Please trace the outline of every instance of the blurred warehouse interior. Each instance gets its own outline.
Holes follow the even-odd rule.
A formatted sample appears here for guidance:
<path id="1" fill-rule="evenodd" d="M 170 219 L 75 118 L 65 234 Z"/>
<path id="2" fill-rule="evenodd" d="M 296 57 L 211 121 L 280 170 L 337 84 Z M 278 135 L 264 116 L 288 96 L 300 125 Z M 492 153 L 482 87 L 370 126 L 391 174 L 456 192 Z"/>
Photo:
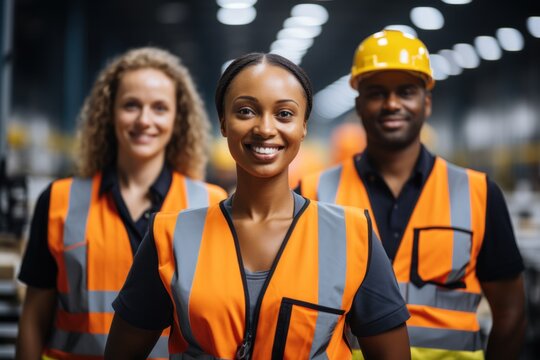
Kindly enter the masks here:
<path id="1" fill-rule="evenodd" d="M 0 359 L 12 356 L 12 338 L 16 336 L 17 296 L 13 280 L 33 204 L 39 194 L 52 179 L 73 174 L 73 147 L 78 113 L 99 69 L 114 56 L 129 48 L 148 45 L 163 47 L 180 56 L 191 72 L 205 101 L 214 129 L 208 180 L 230 189 L 234 187 L 234 164 L 219 133 L 213 102 L 215 85 L 222 69 L 230 60 L 244 53 L 255 51 L 279 53 L 300 64 L 311 77 L 316 95 L 307 141 L 291 168 L 291 187 L 300 175 L 329 166 L 348 154 L 362 150 L 366 137 L 353 109 L 355 93 L 347 84 L 353 52 L 361 40 L 373 32 L 390 27 L 417 35 L 429 48 L 437 82 L 433 92 L 433 113 L 422 135 L 424 141 L 431 150 L 459 164 L 487 172 L 505 191 L 520 247 L 526 262 L 529 310 L 528 352 L 532 358 L 539 358 L 540 322 L 540 2 L 527 0 L 415 0 L 411 1 L 339 0 L 299 1 L 241 0 L 50 0 L 2 0 L 0 33 L 2 41 L 0 109 L 1 208 L 0 297 L 0 340 Z M 490 327 L 488 315 L 483 325 Z"/>

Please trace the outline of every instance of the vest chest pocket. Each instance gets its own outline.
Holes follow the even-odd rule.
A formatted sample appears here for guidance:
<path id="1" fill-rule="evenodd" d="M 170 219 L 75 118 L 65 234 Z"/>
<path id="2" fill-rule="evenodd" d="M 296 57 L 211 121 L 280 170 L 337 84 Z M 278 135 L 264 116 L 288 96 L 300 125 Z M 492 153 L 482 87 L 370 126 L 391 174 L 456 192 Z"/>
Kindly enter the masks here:
<path id="1" fill-rule="evenodd" d="M 453 227 L 440 227 L 414 228 L 414 234 L 410 277 L 412 283 L 419 287 L 428 283 L 452 289 L 459 288 L 465 288 L 464 278 L 466 269 L 470 262 L 472 245 L 472 233 L 470 230 Z"/>
<path id="2" fill-rule="evenodd" d="M 272 352 L 272 359 L 311 359 L 319 356 L 324 353 L 331 339 L 334 330 L 340 318 L 345 312 L 344 310 L 332 308 L 289 298 L 283 298 L 280 307 Z"/>

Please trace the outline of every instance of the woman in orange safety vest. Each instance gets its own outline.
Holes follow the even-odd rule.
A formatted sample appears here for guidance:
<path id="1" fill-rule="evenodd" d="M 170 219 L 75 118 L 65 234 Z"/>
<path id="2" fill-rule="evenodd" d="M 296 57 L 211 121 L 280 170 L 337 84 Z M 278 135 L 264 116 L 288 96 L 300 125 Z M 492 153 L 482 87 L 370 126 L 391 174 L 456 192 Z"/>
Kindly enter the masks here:
<path id="1" fill-rule="evenodd" d="M 208 126 L 206 114 L 187 70 L 174 55 L 156 48 L 141 48 L 127 52 L 113 61 L 101 72 L 81 112 L 79 168 L 77 176 L 55 181 L 40 195 L 35 211 L 29 242 L 19 277 L 28 287 L 21 316 L 16 350 L 18 359 L 38 359 L 42 355 L 48 359 L 102 359 L 113 315 L 112 302 L 124 282 L 136 251 L 147 228 L 150 213 L 161 210 L 174 211 L 213 204 L 226 197 L 226 193 L 216 186 L 200 182 L 206 161 L 205 149 Z M 165 335 L 152 352 L 151 358 L 168 358 Z"/>
<path id="2" fill-rule="evenodd" d="M 123 288 L 113 304 L 115 315 L 106 347 L 105 359 L 138 359 L 146 356 L 164 328 L 171 325 L 169 340 L 170 359 L 350 359 L 352 355 L 346 336 L 348 326 L 357 337 L 367 359 L 409 359 L 410 353 L 405 322 L 409 316 L 390 265 L 380 244 L 372 239 L 371 224 L 367 212 L 357 208 L 328 205 L 308 200 L 290 191 L 288 180 L 288 166 L 296 155 L 307 131 L 307 122 L 312 104 L 312 87 L 304 71 L 288 60 L 276 54 L 251 53 L 236 59 L 221 76 L 215 96 L 222 134 L 226 138 L 237 169 L 237 189 L 232 196 L 218 205 L 175 213 L 158 213 L 151 222 L 150 230 L 142 244 Z"/>

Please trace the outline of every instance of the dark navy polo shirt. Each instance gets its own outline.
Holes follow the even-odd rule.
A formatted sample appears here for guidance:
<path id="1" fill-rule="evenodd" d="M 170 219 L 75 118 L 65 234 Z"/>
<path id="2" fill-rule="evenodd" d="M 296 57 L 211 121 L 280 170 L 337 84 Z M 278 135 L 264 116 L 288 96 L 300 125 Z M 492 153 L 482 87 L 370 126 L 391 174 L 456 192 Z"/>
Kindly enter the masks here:
<path id="1" fill-rule="evenodd" d="M 48 219 L 51 190 L 51 184 L 42 192 L 37 201 L 31 225 L 29 239 L 19 274 L 19 280 L 29 286 L 41 288 L 56 288 L 57 265 L 48 247 Z M 116 168 L 110 166 L 104 170 L 100 187 L 100 196 L 111 196 L 127 231 L 134 255 L 142 240 L 148 226 L 150 215 L 155 212 L 159 211 L 168 192 L 172 181 L 172 172 L 168 167 L 164 166 L 155 182 L 150 186 L 151 207 L 145 211 L 141 217 L 136 220 L 132 219 L 121 195 Z"/>

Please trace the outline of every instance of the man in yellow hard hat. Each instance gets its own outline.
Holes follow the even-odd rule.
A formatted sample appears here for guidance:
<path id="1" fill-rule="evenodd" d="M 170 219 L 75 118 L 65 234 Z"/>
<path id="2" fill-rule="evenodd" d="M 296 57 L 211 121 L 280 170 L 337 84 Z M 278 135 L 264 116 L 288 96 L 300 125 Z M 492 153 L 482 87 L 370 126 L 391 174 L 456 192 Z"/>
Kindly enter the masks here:
<path id="1" fill-rule="evenodd" d="M 373 227 L 392 262 L 402 295 L 406 300 L 411 319 L 407 322 L 413 359 L 518 359 L 525 329 L 523 272 L 523 263 L 516 244 L 506 204 L 500 189 L 485 174 L 456 166 L 429 152 L 420 141 L 420 130 L 431 113 L 434 82 L 427 49 L 419 39 L 396 30 L 386 30 L 371 35 L 360 44 L 354 57 L 350 81 L 351 86 L 358 91 L 356 110 L 362 120 L 367 136 L 366 150 L 338 166 L 302 179 L 299 190 L 305 196 L 322 201 L 367 208 L 372 215 Z M 486 344 L 481 335 L 476 313 L 482 294 L 486 297 L 492 312 L 493 324 Z"/>

